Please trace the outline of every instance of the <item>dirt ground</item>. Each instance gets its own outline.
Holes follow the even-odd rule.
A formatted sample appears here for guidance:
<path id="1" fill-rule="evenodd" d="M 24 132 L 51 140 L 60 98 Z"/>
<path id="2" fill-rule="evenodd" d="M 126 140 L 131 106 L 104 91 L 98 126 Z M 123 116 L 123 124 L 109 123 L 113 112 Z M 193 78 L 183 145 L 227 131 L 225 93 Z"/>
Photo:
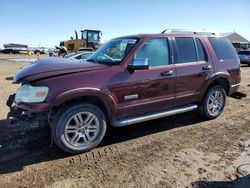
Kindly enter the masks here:
<path id="1" fill-rule="evenodd" d="M 224 113 L 215 120 L 205 121 L 196 112 L 192 112 L 120 128 L 113 128 L 109 130 L 101 146 L 89 152 L 78 155 L 66 155 L 54 147 L 50 147 L 50 132 L 48 127 L 33 127 L 17 125 L 9 125 L 6 119 L 8 109 L 5 104 L 9 95 L 16 91 L 19 86 L 12 83 L 4 78 L 11 77 L 22 67 L 28 63 L 15 63 L 6 61 L 7 56 L 1 55 L 0 60 L 0 187 L 108 187 L 120 187 L 124 188 L 133 187 L 215 187 L 240 187 L 245 188 L 250 187 L 250 96 L 242 99 L 228 98 Z M 250 67 L 242 67 L 242 79 L 240 90 L 250 95 Z"/>

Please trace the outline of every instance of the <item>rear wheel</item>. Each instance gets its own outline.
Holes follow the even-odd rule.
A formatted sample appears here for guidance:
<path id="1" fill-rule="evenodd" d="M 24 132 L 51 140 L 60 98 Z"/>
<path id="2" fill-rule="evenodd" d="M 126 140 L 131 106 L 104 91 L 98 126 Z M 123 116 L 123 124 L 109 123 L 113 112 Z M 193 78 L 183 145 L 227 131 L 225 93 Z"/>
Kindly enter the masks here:
<path id="1" fill-rule="evenodd" d="M 213 119 L 219 116 L 222 112 L 224 108 L 226 99 L 226 93 L 224 88 L 218 85 L 211 87 L 206 94 L 203 99 L 200 106 L 199 105 L 199 110 L 202 116 L 208 119 Z"/>
<path id="2" fill-rule="evenodd" d="M 103 138 L 106 132 L 106 120 L 105 116 L 98 106 L 90 104 L 81 104 L 77 104 L 71 105 L 63 109 L 57 114 L 53 123 L 53 138 L 57 146 L 61 149 L 67 152 L 72 153 L 81 153 L 92 149 L 99 145 Z"/>

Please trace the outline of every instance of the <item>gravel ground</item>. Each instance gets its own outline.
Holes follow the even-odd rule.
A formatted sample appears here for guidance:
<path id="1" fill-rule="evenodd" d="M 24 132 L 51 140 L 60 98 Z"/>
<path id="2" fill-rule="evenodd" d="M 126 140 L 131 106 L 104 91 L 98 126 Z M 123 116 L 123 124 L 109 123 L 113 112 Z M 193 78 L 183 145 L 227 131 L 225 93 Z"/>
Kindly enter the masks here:
<path id="1" fill-rule="evenodd" d="M 50 132 L 48 127 L 35 127 L 16 125 L 9 125 L 6 120 L 8 109 L 5 105 L 8 96 L 17 90 L 18 85 L 14 85 L 5 77 L 12 77 L 16 71 L 28 63 L 15 63 L 7 62 L 5 58 L 13 58 L 13 56 L 0 55 L 0 168 L 0 187 L 125 187 L 200 187 L 237 187 L 248 188 L 250 183 L 250 96 L 242 99 L 228 98 L 224 113 L 215 120 L 205 121 L 196 112 L 192 112 L 120 128 L 110 128 L 101 146 L 89 152 L 78 155 L 67 155 L 61 152 L 55 147 L 50 145 Z M 240 90 L 250 95 L 250 67 L 242 67 L 242 80 Z"/>

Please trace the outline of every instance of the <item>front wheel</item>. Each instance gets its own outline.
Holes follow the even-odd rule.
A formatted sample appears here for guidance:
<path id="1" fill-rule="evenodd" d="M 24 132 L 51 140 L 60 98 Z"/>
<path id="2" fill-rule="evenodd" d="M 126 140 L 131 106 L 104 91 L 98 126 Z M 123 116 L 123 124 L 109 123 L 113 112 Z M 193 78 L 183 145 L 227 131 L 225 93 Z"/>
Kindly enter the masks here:
<path id="1" fill-rule="evenodd" d="M 224 88 L 218 85 L 211 87 L 206 94 L 203 99 L 200 106 L 199 105 L 199 110 L 202 116 L 208 119 L 213 119 L 219 116 L 222 112 L 224 108 L 226 100 L 226 93 Z"/>
<path id="2" fill-rule="evenodd" d="M 106 124 L 106 120 L 105 116 L 100 108 L 94 105 L 90 104 L 83 104 L 79 103 L 77 104 L 71 105 L 61 110 L 56 116 L 53 122 L 53 139 L 58 147 L 63 150 L 69 153 L 81 153 L 92 149 L 99 145 L 103 138 L 106 132 L 107 125 Z"/>

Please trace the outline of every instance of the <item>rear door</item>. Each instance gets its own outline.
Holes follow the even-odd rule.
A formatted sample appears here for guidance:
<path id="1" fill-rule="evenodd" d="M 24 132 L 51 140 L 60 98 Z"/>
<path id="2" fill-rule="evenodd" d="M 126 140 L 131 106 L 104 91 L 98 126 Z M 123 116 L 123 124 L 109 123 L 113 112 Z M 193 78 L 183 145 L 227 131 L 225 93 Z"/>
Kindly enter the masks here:
<path id="1" fill-rule="evenodd" d="M 175 105 L 178 106 L 192 103 L 197 101 L 200 95 L 207 76 L 212 73 L 212 66 L 209 60 L 205 49 L 205 45 L 203 43 L 202 38 L 196 37 L 174 37 L 173 41 L 175 53 L 176 75 L 176 100 Z"/>

